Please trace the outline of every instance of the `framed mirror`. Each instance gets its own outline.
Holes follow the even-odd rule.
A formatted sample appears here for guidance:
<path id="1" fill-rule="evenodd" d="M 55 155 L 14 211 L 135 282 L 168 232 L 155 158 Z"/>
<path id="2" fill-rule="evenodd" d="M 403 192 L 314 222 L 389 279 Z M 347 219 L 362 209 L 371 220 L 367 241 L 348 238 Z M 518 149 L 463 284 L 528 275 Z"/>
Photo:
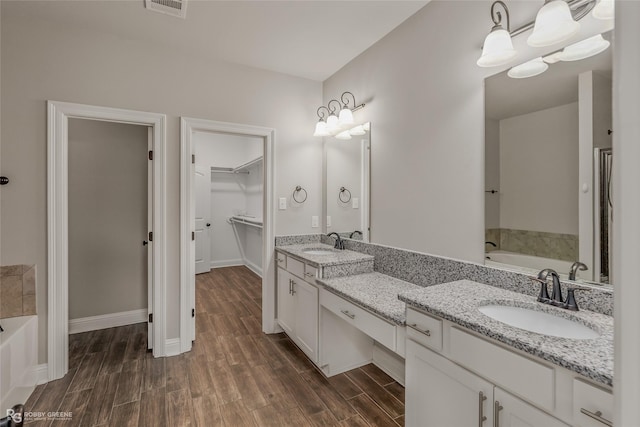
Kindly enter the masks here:
<path id="1" fill-rule="evenodd" d="M 612 158 L 611 142 L 612 116 L 612 51 L 610 47 L 599 54 L 582 60 L 552 63 L 544 74 L 528 78 L 510 78 L 506 71 L 485 79 L 485 240 L 486 264 L 526 270 L 531 272 L 551 267 L 567 279 L 573 262 L 584 263 L 588 269 L 577 271 L 577 279 L 585 282 L 608 283 L 611 260 L 611 222 L 616 200 L 610 193 Z M 610 32 L 603 35 L 609 41 L 611 37 Z"/>
<path id="2" fill-rule="evenodd" d="M 365 133 L 361 135 L 352 135 L 351 140 L 344 140 L 326 137 L 324 141 L 325 155 L 325 168 L 324 205 L 326 209 L 324 228 L 325 233 L 337 232 L 341 237 L 366 241 L 370 241 L 370 164 L 371 130 L 370 123 L 366 123 L 362 127 Z"/>

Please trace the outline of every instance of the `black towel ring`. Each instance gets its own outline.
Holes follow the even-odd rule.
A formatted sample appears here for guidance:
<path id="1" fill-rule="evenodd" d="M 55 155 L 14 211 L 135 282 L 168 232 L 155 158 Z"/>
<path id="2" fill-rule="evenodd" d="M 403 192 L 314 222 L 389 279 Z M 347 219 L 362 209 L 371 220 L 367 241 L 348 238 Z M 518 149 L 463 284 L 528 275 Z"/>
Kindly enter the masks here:
<path id="1" fill-rule="evenodd" d="M 298 185 L 297 187 L 296 185 L 294 192 L 292 193 L 292 197 L 294 201 L 300 204 L 305 202 L 307 198 L 307 192 L 305 189 Z M 302 200 L 298 200 L 295 195 L 302 191 L 303 193 L 304 191 L 304 197 Z"/>
<path id="2" fill-rule="evenodd" d="M 348 203 L 351 199 L 351 194 L 349 190 L 344 187 L 341 187 L 339 191 L 339 200 L 344 203 Z M 343 197 L 343 193 L 347 193 L 348 195 L 346 199 L 346 201 Z"/>

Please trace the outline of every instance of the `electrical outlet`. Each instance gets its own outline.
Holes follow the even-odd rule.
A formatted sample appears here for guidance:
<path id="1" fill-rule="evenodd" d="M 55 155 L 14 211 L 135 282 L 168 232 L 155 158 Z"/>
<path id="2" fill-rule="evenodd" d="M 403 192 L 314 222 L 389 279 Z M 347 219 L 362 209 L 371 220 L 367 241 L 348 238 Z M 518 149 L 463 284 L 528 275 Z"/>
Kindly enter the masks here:
<path id="1" fill-rule="evenodd" d="M 319 217 L 317 216 L 312 216 L 311 225 L 312 228 L 318 228 L 319 226 Z"/>
<path id="2" fill-rule="evenodd" d="M 327 227 L 331 227 L 332 223 L 331 225 L 331 216 L 327 216 L 326 223 Z"/>
<path id="3" fill-rule="evenodd" d="M 287 200 L 285 197 L 281 197 L 280 199 L 279 197 L 279 210 L 286 210 L 287 208 Z"/>
<path id="4" fill-rule="evenodd" d="M 359 207 L 359 199 L 357 198 L 353 198 L 352 201 L 352 208 L 354 209 L 358 209 Z"/>

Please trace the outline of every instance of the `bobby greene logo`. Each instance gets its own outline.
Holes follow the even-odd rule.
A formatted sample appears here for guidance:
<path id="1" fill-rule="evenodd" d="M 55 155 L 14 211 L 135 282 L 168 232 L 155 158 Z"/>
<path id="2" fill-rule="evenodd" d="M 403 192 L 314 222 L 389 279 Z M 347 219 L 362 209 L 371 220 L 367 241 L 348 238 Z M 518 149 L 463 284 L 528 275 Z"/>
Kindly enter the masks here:
<path id="1" fill-rule="evenodd" d="M 15 412 L 14 409 L 7 409 L 7 417 L 10 417 L 14 423 L 18 424 L 22 423 L 23 419 L 22 418 L 22 414 L 19 412 Z"/>

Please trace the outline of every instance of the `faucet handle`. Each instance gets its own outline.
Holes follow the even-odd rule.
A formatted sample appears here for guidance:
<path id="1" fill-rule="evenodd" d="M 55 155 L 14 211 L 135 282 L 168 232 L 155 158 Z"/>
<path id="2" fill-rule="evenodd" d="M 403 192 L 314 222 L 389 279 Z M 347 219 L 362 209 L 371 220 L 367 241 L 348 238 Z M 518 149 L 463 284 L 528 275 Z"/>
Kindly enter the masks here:
<path id="1" fill-rule="evenodd" d="M 570 288 L 568 289 L 567 290 L 567 298 L 563 308 L 565 308 L 572 311 L 579 311 L 579 310 L 576 299 L 575 298 L 574 291 L 575 293 L 575 288 Z"/>
<path id="2" fill-rule="evenodd" d="M 535 282 L 540 284 L 540 292 L 537 301 L 542 302 L 548 302 L 550 299 L 547 288 L 547 281 L 537 277 L 529 277 L 529 279 Z"/>

